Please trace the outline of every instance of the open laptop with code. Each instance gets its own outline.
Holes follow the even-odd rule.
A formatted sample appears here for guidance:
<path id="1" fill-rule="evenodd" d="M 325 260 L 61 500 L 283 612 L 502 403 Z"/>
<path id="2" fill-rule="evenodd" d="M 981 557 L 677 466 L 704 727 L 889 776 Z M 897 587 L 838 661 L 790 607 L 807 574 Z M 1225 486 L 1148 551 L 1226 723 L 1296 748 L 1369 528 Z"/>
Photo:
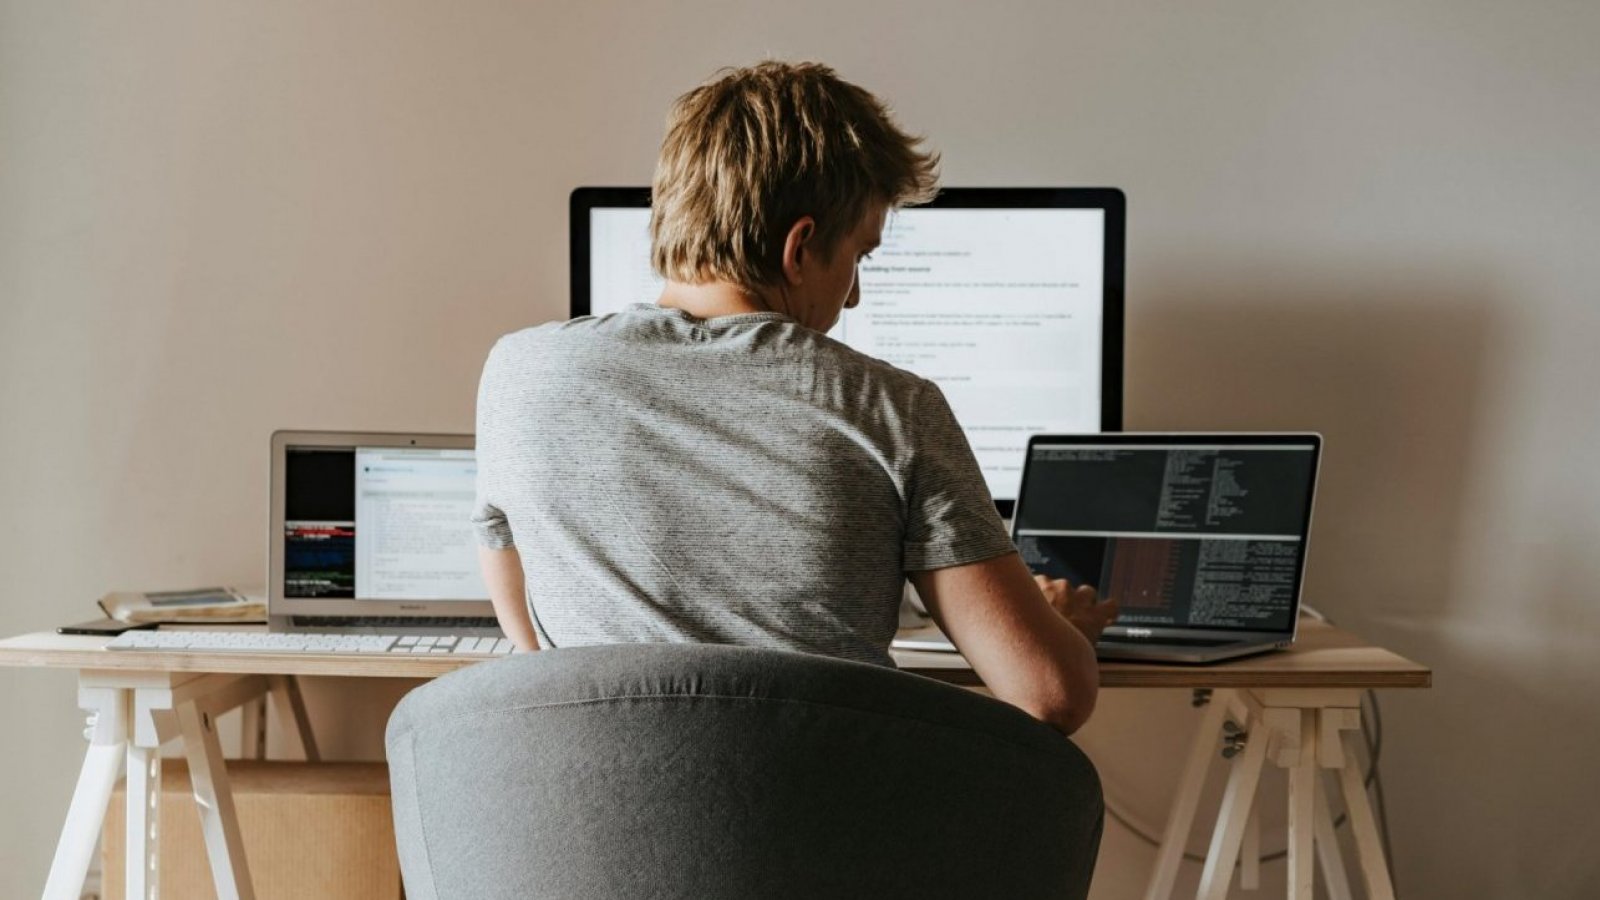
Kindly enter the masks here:
<path id="1" fill-rule="evenodd" d="M 1029 442 L 1012 534 L 1025 562 L 1036 574 L 1096 585 L 1102 597 L 1118 599 L 1121 614 L 1096 645 L 1100 658 L 1188 662 L 1208 662 L 1291 645 L 1295 636 L 1321 442 L 1318 434 L 1140 434 L 1036 435 Z"/>
<path id="2" fill-rule="evenodd" d="M 476 470 L 473 435 L 306 432 L 280 431 L 273 434 L 269 538 L 268 613 L 272 632 L 364 633 L 496 636 L 500 634 L 481 572 L 470 521 L 474 501 Z"/>
<path id="3" fill-rule="evenodd" d="M 476 466 L 472 435 L 305 432 L 278 431 L 272 435 L 271 456 L 268 594 L 269 631 L 235 628 L 164 631 L 127 631 L 108 642 L 105 649 L 120 651 L 207 653 L 438 655 L 458 657 L 498 657 L 514 650 L 500 630 L 480 572 L 470 520 L 475 494 Z"/>

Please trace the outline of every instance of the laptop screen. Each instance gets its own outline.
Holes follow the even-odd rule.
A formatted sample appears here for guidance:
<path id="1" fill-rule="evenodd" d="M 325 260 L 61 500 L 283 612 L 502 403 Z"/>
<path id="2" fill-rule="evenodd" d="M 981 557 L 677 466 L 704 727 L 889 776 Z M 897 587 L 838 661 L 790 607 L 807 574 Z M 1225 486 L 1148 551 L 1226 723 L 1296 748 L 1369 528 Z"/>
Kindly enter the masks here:
<path id="1" fill-rule="evenodd" d="M 1035 573 L 1098 586 L 1101 596 L 1118 599 L 1122 610 L 1116 625 L 1291 633 L 1297 611 L 1319 444 L 1315 436 L 1203 438 L 1168 444 L 1156 436 L 1125 435 L 1092 439 L 1038 438 L 1031 444 L 1013 533 L 1024 560 Z"/>
<path id="2" fill-rule="evenodd" d="M 476 466 L 472 449 L 364 446 L 289 446 L 284 455 L 283 596 L 287 598 L 357 598 L 368 600 L 487 601 L 470 522 L 474 501 Z"/>

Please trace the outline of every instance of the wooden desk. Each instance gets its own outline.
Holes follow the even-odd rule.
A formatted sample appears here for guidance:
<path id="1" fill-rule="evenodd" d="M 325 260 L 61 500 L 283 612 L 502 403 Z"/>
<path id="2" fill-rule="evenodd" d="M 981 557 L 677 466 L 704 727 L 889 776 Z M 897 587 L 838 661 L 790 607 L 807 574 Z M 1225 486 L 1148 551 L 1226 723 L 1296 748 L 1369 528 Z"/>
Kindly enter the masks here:
<path id="1" fill-rule="evenodd" d="M 127 768 L 127 881 L 129 898 L 150 896 L 157 882 L 158 837 L 149 826 L 159 820 L 160 745 L 182 738 L 220 899 L 253 897 L 214 719 L 224 712 L 268 696 L 277 704 L 281 720 L 294 726 L 309 760 L 318 757 L 294 676 L 432 678 L 479 661 L 439 657 L 106 651 L 106 638 L 37 633 L 0 640 L 0 666 L 74 669 L 79 672 L 79 705 L 89 714 L 88 749 L 45 889 L 45 898 L 77 899 L 103 822 L 106 806 L 120 770 Z M 1204 666 L 1104 662 L 1100 678 L 1104 687 L 1186 688 L 1214 690 L 1167 824 L 1146 900 L 1168 898 L 1212 755 L 1219 751 L 1224 733 L 1241 734 L 1200 885 L 1200 898 L 1224 899 L 1245 837 L 1251 831 L 1256 786 L 1267 758 L 1289 772 L 1289 898 L 1311 898 L 1313 851 L 1335 898 L 1351 896 L 1318 770 L 1327 769 L 1338 774 L 1372 900 L 1394 896 L 1358 762 L 1360 693 L 1371 688 L 1429 688 L 1431 670 L 1324 623 L 1304 621 L 1294 649 Z M 963 658 L 955 654 L 895 651 L 901 669 L 960 685 L 981 684 Z M 1251 880 L 1254 870 L 1247 855 L 1243 879 Z"/>
<path id="2" fill-rule="evenodd" d="M 1352 633 L 1309 618 L 1301 623 L 1295 645 L 1291 649 L 1205 665 L 1182 665 L 1122 662 L 1101 662 L 1101 687 L 1192 688 L 1263 688 L 1332 689 L 1422 688 L 1431 687 L 1431 670 L 1385 649 L 1367 643 Z M 982 684 L 962 657 L 951 653 L 894 651 L 894 656 L 901 669 L 961 685 L 976 686 Z"/>
<path id="3" fill-rule="evenodd" d="M 1368 644 L 1351 633 L 1316 620 L 1302 619 L 1293 649 L 1202 666 L 1108 662 L 1100 664 L 1102 687 L 1186 688 L 1209 691 L 1206 714 L 1193 743 L 1163 835 L 1144 900 L 1169 900 L 1212 758 L 1227 746 L 1232 765 L 1197 894 L 1205 900 L 1224 900 L 1247 837 L 1258 845 L 1259 835 L 1254 809 L 1260 776 L 1268 758 L 1289 777 L 1288 894 L 1289 900 L 1310 900 L 1313 893 L 1313 854 L 1321 865 L 1329 892 L 1337 900 L 1351 900 L 1351 893 L 1320 769 L 1334 774 L 1344 797 L 1369 900 L 1393 900 L 1393 889 L 1361 768 L 1360 699 L 1366 689 L 1431 687 L 1431 670 L 1385 649 Z M 980 683 L 963 659 L 952 654 L 895 653 L 900 667 L 966 686 Z M 1253 849 L 1243 855 L 1242 880 L 1249 889 L 1259 882 L 1259 856 Z"/>

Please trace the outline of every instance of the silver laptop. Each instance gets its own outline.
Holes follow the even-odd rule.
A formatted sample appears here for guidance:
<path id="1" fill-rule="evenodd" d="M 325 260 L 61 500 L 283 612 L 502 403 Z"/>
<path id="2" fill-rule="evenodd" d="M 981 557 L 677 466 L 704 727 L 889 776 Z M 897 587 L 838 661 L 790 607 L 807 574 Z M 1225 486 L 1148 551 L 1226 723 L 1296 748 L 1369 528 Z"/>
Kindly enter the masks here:
<path id="1" fill-rule="evenodd" d="M 476 473 L 473 436 L 461 435 L 279 431 L 272 436 L 268 592 L 270 631 L 346 634 L 407 634 L 496 636 L 500 633 L 480 570 L 470 520 L 474 502 Z"/>
<path id="2" fill-rule="evenodd" d="M 1295 637 L 1321 444 L 1318 434 L 1121 434 L 1035 435 L 1029 442 L 1012 535 L 1027 565 L 1037 574 L 1097 586 L 1102 597 L 1117 597 L 1121 613 L 1096 646 L 1100 658 L 1203 663 L 1289 646 Z"/>

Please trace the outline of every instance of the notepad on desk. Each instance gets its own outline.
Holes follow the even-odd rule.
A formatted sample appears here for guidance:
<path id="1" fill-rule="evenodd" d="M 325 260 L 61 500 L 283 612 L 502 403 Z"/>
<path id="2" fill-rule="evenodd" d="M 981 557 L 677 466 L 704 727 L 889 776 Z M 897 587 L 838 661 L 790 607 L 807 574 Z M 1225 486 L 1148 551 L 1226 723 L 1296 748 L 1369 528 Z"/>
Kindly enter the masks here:
<path id="1" fill-rule="evenodd" d="M 106 594 L 97 603 L 108 617 L 130 623 L 144 623 L 199 624 L 225 622 L 265 622 L 266 606 L 263 598 L 246 595 L 230 587 L 208 587 L 195 589 L 150 592 L 132 591 L 119 591 Z"/>

